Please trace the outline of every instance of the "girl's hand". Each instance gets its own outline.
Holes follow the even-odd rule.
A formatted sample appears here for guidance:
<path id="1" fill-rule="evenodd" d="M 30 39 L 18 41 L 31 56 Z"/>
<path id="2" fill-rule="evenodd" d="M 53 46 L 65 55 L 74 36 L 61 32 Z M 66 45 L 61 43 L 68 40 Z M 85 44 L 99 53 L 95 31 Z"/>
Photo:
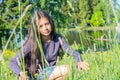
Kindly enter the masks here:
<path id="1" fill-rule="evenodd" d="M 85 61 L 81 61 L 83 62 L 78 62 L 77 64 L 78 70 L 88 70 L 89 68 L 89 64 Z"/>
<path id="2" fill-rule="evenodd" d="M 25 72 L 20 72 L 19 80 L 28 80 L 25 74 L 23 73 Z"/>

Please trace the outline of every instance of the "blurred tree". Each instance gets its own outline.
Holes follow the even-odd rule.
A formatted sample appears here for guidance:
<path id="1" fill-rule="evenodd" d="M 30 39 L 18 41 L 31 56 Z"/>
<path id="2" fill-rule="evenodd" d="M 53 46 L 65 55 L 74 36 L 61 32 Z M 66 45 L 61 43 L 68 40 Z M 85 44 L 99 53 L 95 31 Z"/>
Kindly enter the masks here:
<path id="1" fill-rule="evenodd" d="M 21 23 L 22 27 L 27 28 L 30 26 L 30 21 L 31 15 L 37 7 L 38 8 L 43 9 L 49 12 L 52 16 L 54 20 L 57 27 L 60 28 L 64 28 L 68 27 L 68 28 L 72 27 L 81 26 L 91 26 L 89 25 L 96 26 L 101 26 L 110 25 L 110 24 L 115 22 L 115 19 L 110 5 L 109 0 L 2 0 L 0 3 L 0 48 L 1 46 L 1 41 L 2 36 L 10 36 L 7 34 L 11 33 L 9 31 L 13 29 L 13 28 L 16 24 L 16 23 L 21 16 L 22 13 L 27 5 L 32 4 L 31 8 L 29 10 L 26 14 L 24 18 L 22 19 Z M 120 11 L 118 7 L 119 7 L 118 3 L 117 4 L 117 0 L 114 0 L 114 6 L 117 5 L 118 5 L 118 6 L 114 8 L 119 12 Z M 17 28 L 20 28 L 20 26 L 19 24 Z"/>
<path id="2" fill-rule="evenodd" d="M 88 4 L 89 4 L 89 0 L 82 0 L 80 1 L 79 2 L 79 9 L 80 9 L 78 17 L 79 17 L 81 26 L 88 26 L 90 17 L 90 12 L 91 14 L 90 8 Z"/>
<path id="3" fill-rule="evenodd" d="M 19 29 L 22 24 L 22 29 L 27 28 L 30 26 L 30 20 L 31 16 L 30 18 L 31 14 L 35 11 L 34 10 L 38 8 L 43 9 L 47 11 L 51 14 L 52 14 L 53 18 L 56 23 L 57 26 L 59 27 L 63 27 L 66 25 L 62 23 L 65 23 L 65 18 L 63 14 L 61 14 L 61 6 L 64 1 L 65 0 L 58 0 L 60 1 L 52 0 L 17 0 L 19 1 L 13 0 L 3 0 L 0 4 L 1 4 L 0 9 L 0 32 L 1 30 L 0 35 L 1 35 L 3 36 L 1 36 L 0 37 L 0 39 L 4 36 L 7 38 L 6 39 L 9 37 L 10 30 L 14 29 L 12 28 L 15 27 L 16 23 L 21 16 L 21 15 L 23 12 L 26 6 L 29 6 L 27 5 L 32 4 L 32 6 L 29 10 L 25 15 L 23 19 L 22 18 L 21 22 L 20 26 L 19 24 L 17 28 Z M 9 36 L 8 37 L 5 36 L 4 32 L 5 33 Z M 3 45 L 1 45 L 2 43 L 2 42 L 0 42 L 1 44 L 0 45 L 1 46 Z M 18 30 L 17 32 L 19 32 Z M 3 41 L 1 40 L 0 40 L 0 41 Z"/>
<path id="4" fill-rule="evenodd" d="M 103 26 L 108 25 L 108 26 L 114 23 L 115 23 L 115 18 L 113 13 L 112 8 L 110 4 L 110 0 L 97 0 L 93 3 L 96 5 L 92 5 L 93 7 L 92 12 L 92 16 L 90 21 L 92 26 Z M 115 3 L 115 0 L 114 1 Z"/>
<path id="5" fill-rule="evenodd" d="M 67 0 L 65 4 L 62 8 L 62 12 L 64 15 L 69 17 L 69 22 L 70 22 L 75 25 L 74 26 L 78 25 L 81 26 L 88 26 L 89 24 L 89 20 L 91 12 L 90 9 L 89 4 L 88 6 L 89 2 L 88 4 L 89 1 L 90 0 L 81 0 L 83 1 L 77 0 Z"/>
<path id="6" fill-rule="evenodd" d="M 93 27 L 94 25 L 96 27 L 105 25 L 105 20 L 104 22 L 102 11 L 97 11 L 96 13 L 95 11 L 91 18 L 91 21 L 90 21 Z"/>
<path id="7" fill-rule="evenodd" d="M 0 29 L 4 28 L 8 29 L 12 29 L 15 25 L 18 20 L 21 16 L 21 14 L 24 10 L 26 6 L 30 4 L 30 0 L 20 0 L 22 1 L 18 0 L 20 1 L 12 0 L 6 0 L 8 1 L 3 0 L 1 4 L 2 4 L 0 7 L 1 8 L 0 13 L 1 13 L 0 16 Z M 29 19 L 28 19 L 30 15 L 29 14 L 28 12 L 25 17 L 22 21 L 23 24 L 26 24 L 26 21 L 27 23 Z"/>
<path id="8" fill-rule="evenodd" d="M 21 15 L 27 5 L 28 6 L 30 4 L 30 0 L 17 0 L 19 1 L 13 0 L 2 0 L 0 4 L 0 33 L 1 31 L 0 36 L 1 34 L 0 38 L 0 42 L 1 40 L 0 45 L 1 47 L 0 48 L 2 48 L 2 37 L 6 38 L 6 40 L 7 40 L 10 34 L 10 32 L 15 26 L 18 20 L 21 16 Z M 24 27 L 28 27 L 29 26 L 28 22 L 30 14 L 28 12 L 25 17 L 21 21 L 24 26 Z M 20 28 L 20 26 L 19 24 L 17 28 Z"/>

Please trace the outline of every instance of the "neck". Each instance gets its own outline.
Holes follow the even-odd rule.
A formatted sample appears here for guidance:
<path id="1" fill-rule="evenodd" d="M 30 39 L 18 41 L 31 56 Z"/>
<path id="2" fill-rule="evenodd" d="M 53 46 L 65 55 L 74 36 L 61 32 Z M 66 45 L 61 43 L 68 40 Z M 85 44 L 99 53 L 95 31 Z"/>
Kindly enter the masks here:
<path id="1" fill-rule="evenodd" d="M 52 40 L 51 37 L 52 36 L 42 36 L 42 41 L 45 42 L 50 42 Z"/>

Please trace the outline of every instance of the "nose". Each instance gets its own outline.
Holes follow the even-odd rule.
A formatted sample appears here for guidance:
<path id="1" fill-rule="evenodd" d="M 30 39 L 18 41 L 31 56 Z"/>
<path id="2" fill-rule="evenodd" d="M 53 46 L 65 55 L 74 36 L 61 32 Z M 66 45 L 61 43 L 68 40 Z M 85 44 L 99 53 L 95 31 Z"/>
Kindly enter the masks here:
<path id="1" fill-rule="evenodd" d="M 47 26 L 45 25 L 42 27 L 45 29 L 47 29 Z"/>

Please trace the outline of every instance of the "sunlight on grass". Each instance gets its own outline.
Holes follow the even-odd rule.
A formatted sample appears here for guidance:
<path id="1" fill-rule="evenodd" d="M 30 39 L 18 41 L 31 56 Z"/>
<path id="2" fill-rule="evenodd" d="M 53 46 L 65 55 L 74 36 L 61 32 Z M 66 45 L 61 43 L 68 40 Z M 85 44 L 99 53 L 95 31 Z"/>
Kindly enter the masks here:
<path id="1" fill-rule="evenodd" d="M 120 61 L 120 46 L 118 43 L 118 42 L 114 36 L 115 35 L 115 31 L 110 30 L 108 31 L 91 31 L 89 34 L 89 31 L 83 30 L 83 31 L 76 28 L 73 30 L 71 30 L 66 28 L 60 29 L 58 29 L 57 32 L 61 33 L 66 39 L 67 41 L 71 43 L 71 45 L 75 50 L 79 51 L 83 58 L 83 60 L 85 60 L 89 63 L 90 67 L 90 69 L 86 71 L 82 70 L 80 72 L 77 68 L 76 63 L 72 57 L 67 55 L 65 52 L 61 52 L 62 56 L 64 53 L 64 56 L 60 58 L 57 62 L 57 66 L 58 65 L 68 64 L 70 67 L 70 73 L 67 78 L 66 80 L 119 80 L 120 78 L 120 71 L 119 73 L 120 67 L 119 63 Z M 27 10 L 26 10 L 20 18 L 16 24 L 4 48 L 2 53 L 0 53 L 0 79 L 3 80 L 18 80 L 18 79 L 10 69 L 9 66 L 10 60 L 16 55 L 17 51 L 13 49 L 14 50 L 7 49 L 7 47 L 10 41 L 12 36 L 16 34 L 15 31 L 15 30 L 19 23 L 20 25 L 20 34 L 21 40 L 23 39 L 22 36 L 22 19 L 25 14 Z M 37 38 L 37 41 L 39 45 L 39 47 L 43 57 L 42 57 L 44 60 L 44 52 L 43 52 L 41 43 L 39 40 L 39 38 Z M 110 3 L 112 7 L 113 12 L 117 23 L 118 25 L 118 20 L 112 4 L 113 3 Z M 24 60 L 23 59 L 22 67 L 25 71 L 24 63 Z M 106 38 L 109 40 L 104 40 L 102 39 Z M 19 4 L 19 10 L 20 8 L 20 2 Z M 110 0 L 109 0 L 110 2 L 112 1 Z M 27 6 L 30 7 L 30 6 L 31 5 Z M 77 36 L 74 35 L 77 34 Z M 73 37 L 73 41 L 72 39 Z M 21 14 L 21 11 L 20 12 Z M 74 38 L 75 37 L 77 38 Z"/>

